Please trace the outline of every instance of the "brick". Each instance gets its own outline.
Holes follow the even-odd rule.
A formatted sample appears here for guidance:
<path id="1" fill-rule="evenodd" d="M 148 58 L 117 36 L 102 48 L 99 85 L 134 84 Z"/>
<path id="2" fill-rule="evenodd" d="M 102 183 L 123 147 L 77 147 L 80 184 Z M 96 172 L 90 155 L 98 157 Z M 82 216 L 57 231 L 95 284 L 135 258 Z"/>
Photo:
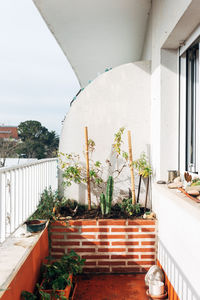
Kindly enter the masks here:
<path id="1" fill-rule="evenodd" d="M 80 246 L 80 242 L 75 242 L 61 241 L 52 241 L 52 246 Z"/>
<path id="2" fill-rule="evenodd" d="M 99 220 L 99 225 L 126 225 L 126 220 Z"/>
<path id="3" fill-rule="evenodd" d="M 83 247 L 84 245 L 88 246 L 103 245 L 109 245 L 110 243 L 106 241 L 91 241 L 87 242 L 82 242 Z"/>
<path id="4" fill-rule="evenodd" d="M 129 247 L 128 252 L 153 252 L 156 250 L 153 248 L 130 248 Z"/>
<path id="5" fill-rule="evenodd" d="M 109 230 L 109 228 L 101 228 L 95 227 L 97 228 L 81 228 L 81 231 L 84 232 L 108 232 Z"/>
<path id="6" fill-rule="evenodd" d="M 79 232 L 79 229 L 75 228 L 71 228 L 59 227 L 52 227 L 51 230 L 51 232 L 63 232 L 61 233 L 67 232 L 68 233 Z"/>
<path id="7" fill-rule="evenodd" d="M 104 268 L 106 267 L 102 268 L 104 267 L 100 268 L 91 268 L 93 267 L 89 268 L 85 268 L 84 266 L 83 271 L 83 272 L 90 273 L 105 273 L 109 272 L 109 268 Z"/>
<path id="8" fill-rule="evenodd" d="M 155 255 L 141 255 L 141 259 L 155 259 Z"/>
<path id="9" fill-rule="evenodd" d="M 107 255 L 83 255 L 82 258 L 87 259 L 85 260 L 91 259 L 95 260 L 94 259 L 96 260 L 103 259 L 109 259 L 109 256 Z"/>
<path id="10" fill-rule="evenodd" d="M 113 228 L 112 227 L 111 232 L 139 232 L 139 228 Z"/>
<path id="11" fill-rule="evenodd" d="M 116 265 L 114 266 L 119 265 L 125 265 L 125 261 L 100 261 L 99 260 L 98 265 L 107 265 L 109 266 Z"/>
<path id="12" fill-rule="evenodd" d="M 64 239 L 64 235 L 56 235 L 52 234 L 51 236 L 51 240 L 58 239 Z"/>
<path id="13" fill-rule="evenodd" d="M 128 239 L 132 239 L 135 238 L 133 239 L 141 238 L 139 239 L 143 238 L 147 238 L 151 239 L 149 238 L 155 239 L 155 234 L 136 234 L 138 235 L 134 234 L 136 235 L 128 235 Z"/>
<path id="14" fill-rule="evenodd" d="M 135 241 L 137 242 L 134 241 L 134 242 L 129 241 L 131 242 L 125 241 L 121 241 L 123 242 L 118 241 L 116 242 L 112 242 L 112 244 L 111 242 L 112 246 L 127 245 L 139 245 L 139 242 Z"/>
<path id="15" fill-rule="evenodd" d="M 124 254 L 120 255 L 111 255 L 111 259 L 139 259 L 139 255 L 133 255 Z"/>
<path id="16" fill-rule="evenodd" d="M 69 226 L 68 223 L 67 223 L 64 221 L 53 221 L 55 222 L 51 223 L 51 227 L 54 226 Z"/>
<path id="17" fill-rule="evenodd" d="M 143 241 L 142 240 L 141 245 L 155 245 L 155 241 Z"/>
<path id="18" fill-rule="evenodd" d="M 68 234 L 67 239 L 94 239 L 97 237 L 94 235 L 79 235 L 73 234 L 75 235 L 69 235 Z"/>
<path id="19" fill-rule="evenodd" d="M 74 226 L 89 226 L 96 225 L 96 220 L 70 220 L 69 223 L 69 225 Z"/>
<path id="20" fill-rule="evenodd" d="M 53 248 L 50 250 L 54 253 L 65 253 L 65 249 L 63 248 Z"/>
<path id="21" fill-rule="evenodd" d="M 141 231 L 144 232 L 155 232 L 155 228 L 141 228 Z"/>
<path id="22" fill-rule="evenodd" d="M 88 262 L 87 261 L 83 264 L 86 266 L 96 266 L 96 262 L 90 262 L 92 261 Z"/>
<path id="23" fill-rule="evenodd" d="M 109 235 L 98 235 L 98 239 L 125 239 L 125 235 L 111 235 L 107 234 Z"/>
<path id="24" fill-rule="evenodd" d="M 124 252 L 127 250 L 124 248 L 100 248 L 99 247 L 98 252 Z"/>
<path id="25" fill-rule="evenodd" d="M 60 232 L 61 233 L 66 232 L 66 230 L 67 228 L 62 227 L 64 228 L 52 227 L 51 230 L 51 232 Z"/>
<path id="26" fill-rule="evenodd" d="M 147 265 L 153 265 L 156 263 L 153 261 L 128 261 L 128 265 L 140 265 L 144 266 Z"/>
<path id="27" fill-rule="evenodd" d="M 94 249 L 90 248 L 73 248 L 74 251 L 80 253 L 90 252 L 89 253 L 95 252 L 95 249 L 93 248 Z"/>
<path id="28" fill-rule="evenodd" d="M 155 225 L 155 220 L 146 220 L 138 219 L 136 220 L 128 220 L 128 225 L 137 225 L 141 226 L 142 225 Z"/>
<path id="29" fill-rule="evenodd" d="M 136 268 L 129 267 L 131 268 L 119 267 L 113 267 L 112 270 L 112 272 L 119 273 L 119 272 L 122 273 L 131 273 L 140 272 L 140 268 L 134 267 Z"/>

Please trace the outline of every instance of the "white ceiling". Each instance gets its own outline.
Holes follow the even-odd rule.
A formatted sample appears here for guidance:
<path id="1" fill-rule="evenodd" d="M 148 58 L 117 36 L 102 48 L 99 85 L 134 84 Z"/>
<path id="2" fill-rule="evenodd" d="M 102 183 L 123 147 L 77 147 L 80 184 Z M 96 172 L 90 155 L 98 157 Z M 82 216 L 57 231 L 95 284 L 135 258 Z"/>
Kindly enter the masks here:
<path id="1" fill-rule="evenodd" d="M 81 86 L 87 85 L 89 80 L 93 80 L 98 74 L 104 72 L 106 68 L 114 67 L 122 64 L 139 60 L 141 58 L 149 13 L 151 6 L 151 0 L 33 0 L 47 24 L 72 66 L 79 80 Z"/>

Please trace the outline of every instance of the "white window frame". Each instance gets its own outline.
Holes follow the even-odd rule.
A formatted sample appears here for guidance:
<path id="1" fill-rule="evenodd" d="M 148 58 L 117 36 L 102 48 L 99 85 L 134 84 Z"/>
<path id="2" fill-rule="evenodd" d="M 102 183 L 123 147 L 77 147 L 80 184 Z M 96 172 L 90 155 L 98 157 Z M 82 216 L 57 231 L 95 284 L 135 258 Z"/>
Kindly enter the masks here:
<path id="1" fill-rule="evenodd" d="M 179 147 L 180 151 L 179 156 L 180 161 L 179 162 L 181 175 L 186 171 L 186 132 L 187 128 L 186 123 L 186 104 L 187 98 L 186 89 L 187 85 L 186 62 L 187 64 L 186 55 L 187 51 L 195 42 L 200 36 L 200 25 L 193 33 L 185 43 L 184 46 L 180 47 L 179 52 L 179 56 L 180 72 L 179 76 L 180 88 L 180 108 L 179 106 L 180 112 L 180 117 L 179 124 L 180 128 L 179 143 L 180 143 Z M 199 89 L 200 81 L 199 77 L 197 82 L 196 97 L 196 164 L 195 169 L 189 169 L 188 171 L 193 174 L 200 174 L 200 94 Z M 200 75 L 200 59 L 198 59 L 198 76 Z M 198 57 L 200 57 L 200 39 L 199 42 L 199 53 Z"/>

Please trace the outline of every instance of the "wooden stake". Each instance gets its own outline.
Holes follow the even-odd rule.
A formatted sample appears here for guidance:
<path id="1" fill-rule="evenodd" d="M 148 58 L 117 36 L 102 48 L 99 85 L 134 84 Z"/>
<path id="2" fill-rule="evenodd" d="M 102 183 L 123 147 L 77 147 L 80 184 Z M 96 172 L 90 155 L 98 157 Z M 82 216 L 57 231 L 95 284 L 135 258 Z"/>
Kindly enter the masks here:
<path id="1" fill-rule="evenodd" d="M 89 167 L 89 159 L 88 144 L 88 129 L 89 128 L 85 127 L 85 148 L 86 162 L 87 178 L 87 184 L 88 200 L 88 210 L 91 210 L 91 200 L 90 185 Z"/>
<path id="2" fill-rule="evenodd" d="M 132 199 L 132 204 L 135 204 L 135 188 L 134 173 L 133 165 L 132 150 L 131 137 L 131 133 L 132 132 L 128 131 L 128 139 L 129 155 L 130 168 L 131 174 L 131 183 Z"/>

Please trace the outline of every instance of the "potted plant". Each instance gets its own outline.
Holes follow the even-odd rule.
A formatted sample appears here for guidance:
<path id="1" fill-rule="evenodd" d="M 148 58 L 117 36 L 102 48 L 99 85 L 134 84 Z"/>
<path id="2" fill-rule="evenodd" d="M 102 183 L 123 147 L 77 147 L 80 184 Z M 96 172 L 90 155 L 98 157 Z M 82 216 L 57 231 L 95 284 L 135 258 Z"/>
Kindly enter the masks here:
<path id="1" fill-rule="evenodd" d="M 145 178 L 147 178 L 146 198 L 145 199 L 145 207 L 146 209 L 147 202 L 147 198 L 149 186 L 149 181 L 150 177 L 152 174 L 152 169 L 150 165 L 147 160 L 146 154 L 143 152 L 142 152 L 139 159 L 135 160 L 133 163 L 134 166 L 137 170 L 140 177 L 139 178 L 138 194 L 137 197 L 137 204 L 139 201 L 140 189 L 141 185 L 141 181 L 142 177 Z"/>
<path id="2" fill-rule="evenodd" d="M 85 260 L 80 258 L 81 257 L 72 250 L 71 250 L 69 254 L 65 255 L 59 260 L 56 261 L 51 264 L 43 264 L 43 279 L 39 289 L 39 294 L 43 297 L 50 295 L 50 299 L 68 299 L 70 292 L 72 284 L 72 279 L 73 275 L 78 275 L 76 274 L 81 273 L 83 265 Z"/>
<path id="3" fill-rule="evenodd" d="M 63 255 L 61 259 L 48 264 L 44 264 L 42 267 L 42 280 L 41 285 L 37 284 L 39 294 L 37 296 L 27 291 L 23 291 L 21 295 L 22 299 L 26 300 L 27 299 L 38 299 L 40 294 L 40 298 L 43 300 L 49 300 L 60 299 L 64 300 L 68 299 L 71 291 L 73 275 L 77 275 L 77 274 L 82 272 L 83 264 L 84 266 L 85 259 L 81 259 L 81 258 L 75 251 L 71 250 L 69 254 Z"/>
<path id="4" fill-rule="evenodd" d="M 49 190 L 45 189 L 41 196 L 41 198 L 36 211 L 35 212 L 25 223 L 27 226 L 27 231 L 30 232 L 37 232 L 42 230 L 45 228 L 46 222 L 54 217 L 54 212 L 53 208 L 57 205 L 58 201 L 58 196 L 57 192 L 54 193 L 50 188 Z"/>

